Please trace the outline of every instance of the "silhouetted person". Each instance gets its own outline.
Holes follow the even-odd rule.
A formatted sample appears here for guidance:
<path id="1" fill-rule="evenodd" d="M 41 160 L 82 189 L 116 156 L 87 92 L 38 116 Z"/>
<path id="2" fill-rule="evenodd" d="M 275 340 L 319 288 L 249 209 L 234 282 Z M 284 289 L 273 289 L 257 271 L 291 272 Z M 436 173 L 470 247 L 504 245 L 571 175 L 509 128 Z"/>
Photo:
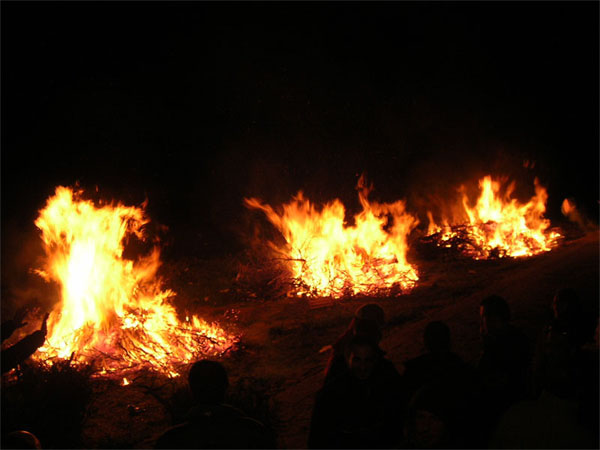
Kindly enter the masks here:
<path id="1" fill-rule="evenodd" d="M 156 441 L 155 448 L 161 449 L 220 448 L 240 449 L 245 448 L 275 448 L 275 443 L 271 434 L 263 424 L 247 416 L 240 410 L 230 405 L 224 403 L 226 391 L 228 387 L 228 377 L 225 369 L 219 362 L 207 360 L 202 360 L 195 363 L 190 370 L 188 381 L 197 405 L 190 410 L 187 421 L 168 430 Z"/>
<path id="2" fill-rule="evenodd" d="M 554 363 L 546 365 L 539 375 L 541 394 L 534 400 L 525 400 L 512 405 L 500 418 L 489 443 L 490 448 L 598 448 L 598 363 L 597 351 L 595 361 L 586 368 L 579 354 L 577 358 L 562 358 Z"/>
<path id="3" fill-rule="evenodd" d="M 600 335 L 600 322 L 597 316 L 595 330 L 593 340 L 582 347 L 581 356 L 581 369 L 579 383 L 579 388 L 577 392 L 579 401 L 579 422 L 591 431 L 597 439 L 599 435 L 600 415 L 600 409 L 599 405 L 600 397 L 600 355 L 599 351 Z M 598 440 L 593 447 L 598 448 Z"/>
<path id="4" fill-rule="evenodd" d="M 533 388 L 535 397 L 540 394 L 541 380 L 545 378 L 545 383 L 549 383 L 548 376 L 558 376 L 564 382 L 573 383 L 581 364 L 581 350 L 586 338 L 586 332 L 580 300 L 576 292 L 571 289 L 561 289 L 554 295 L 552 305 L 553 317 L 551 322 L 545 326 L 537 344 L 533 362 Z"/>
<path id="5" fill-rule="evenodd" d="M 451 345 L 450 330 L 444 322 L 436 321 L 428 323 L 424 331 L 424 341 L 426 353 L 404 363 L 405 370 L 403 376 L 407 393 L 411 397 L 418 389 L 427 384 L 443 382 L 455 388 L 462 387 L 473 379 L 474 375 L 468 366 L 461 358 L 451 351 Z"/>
<path id="6" fill-rule="evenodd" d="M 529 366 L 531 359 L 530 343 L 524 333 L 510 323 L 511 316 L 509 306 L 505 299 L 496 295 L 492 295 L 483 299 L 480 306 L 480 330 L 483 343 L 483 351 L 478 365 L 479 385 L 480 418 L 481 423 L 482 439 L 487 440 L 487 436 L 497 419 L 510 405 L 527 397 L 529 393 Z"/>
<path id="7" fill-rule="evenodd" d="M 579 348 L 584 344 L 587 338 L 587 330 L 581 302 L 579 296 L 576 291 L 570 288 L 565 288 L 556 292 L 553 298 L 552 307 L 553 312 L 552 329 L 568 337 L 571 346 Z"/>
<path id="8" fill-rule="evenodd" d="M 329 382 L 347 369 L 347 362 L 350 342 L 356 335 L 366 336 L 377 343 L 381 342 L 382 336 L 382 331 L 385 321 L 385 317 L 383 309 L 377 303 L 370 303 L 361 306 L 357 309 L 353 318 L 348 327 L 332 346 L 331 353 L 325 371 L 325 383 Z"/>
<path id="9" fill-rule="evenodd" d="M 585 426 L 594 436 L 598 436 L 598 395 L 599 365 L 597 339 L 597 326 L 594 340 L 584 345 L 588 333 L 580 299 L 573 289 L 561 289 L 555 294 L 552 304 L 553 315 L 552 320 L 543 330 L 537 345 L 533 363 L 533 371 L 534 393 L 544 401 L 553 396 L 559 398 L 563 410 L 577 407 L 577 424 Z M 568 418 L 572 419 L 571 413 Z"/>
<path id="10" fill-rule="evenodd" d="M 7 434 L 2 438 L 2 443 L 1 447 L 4 449 L 40 449 L 42 448 L 41 444 L 39 440 L 33 433 L 27 431 L 21 430 L 17 430 L 19 431 L 14 431 Z"/>
<path id="11" fill-rule="evenodd" d="M 455 398 L 449 398 L 450 393 L 444 386 L 435 383 L 424 385 L 415 392 L 408 405 L 404 429 L 405 438 L 401 443 L 401 448 L 448 448 L 463 447 L 456 445 L 456 431 L 452 421 Z"/>
<path id="12" fill-rule="evenodd" d="M 446 423 L 446 428 L 451 427 L 452 435 L 452 442 L 459 445 L 467 446 L 467 442 L 459 440 L 467 431 L 465 430 L 470 422 L 469 416 L 473 414 L 473 401 L 471 390 L 476 379 L 474 370 L 470 367 L 459 357 L 451 351 L 451 343 L 450 330 L 444 322 L 436 321 L 428 323 L 424 331 L 424 341 L 426 353 L 408 361 L 404 365 L 403 379 L 406 391 L 406 401 L 411 400 L 420 389 L 430 393 L 433 392 L 440 397 L 438 402 L 443 403 L 446 412 L 446 416 L 451 418 L 451 423 Z"/>
<path id="13" fill-rule="evenodd" d="M 308 440 L 308 448 L 389 448 L 397 441 L 397 427 L 401 426 L 402 406 L 401 377 L 391 362 L 383 357 L 377 343 L 365 336 L 357 335 L 350 341 L 347 369 L 324 386 L 317 394 L 312 416 Z"/>
<path id="14" fill-rule="evenodd" d="M 47 321 L 49 314 L 45 314 L 40 329 L 30 334 L 12 346 L 1 351 L 1 367 L 2 373 L 6 373 L 24 361 L 36 351 L 40 347 L 44 344 L 47 332 Z M 3 341 L 12 335 L 13 332 L 24 325 L 22 321 L 25 313 L 17 313 L 14 319 L 3 323 L 2 326 L 2 339 Z"/>

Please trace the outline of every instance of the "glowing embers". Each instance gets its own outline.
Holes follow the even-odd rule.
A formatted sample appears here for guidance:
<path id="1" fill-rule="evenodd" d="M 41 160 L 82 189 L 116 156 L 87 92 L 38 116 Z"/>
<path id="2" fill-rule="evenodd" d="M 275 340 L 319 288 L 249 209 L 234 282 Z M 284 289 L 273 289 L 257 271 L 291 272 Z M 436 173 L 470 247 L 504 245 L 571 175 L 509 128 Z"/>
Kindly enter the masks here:
<path id="1" fill-rule="evenodd" d="M 543 217 L 546 209 L 547 193 L 535 178 L 535 195 L 524 205 L 511 197 L 515 187 L 514 181 L 501 190 L 501 183 L 488 175 L 479 181 L 480 195 L 474 207 L 469 206 L 469 200 L 463 187 L 462 192 L 462 208 L 459 214 L 460 218 L 451 223 L 445 218 L 441 227 L 433 222 L 432 214 L 428 213 L 430 222 L 427 234 L 440 246 L 457 248 L 464 254 L 479 260 L 494 257 L 517 257 L 530 256 L 551 250 L 555 246 L 561 236 L 558 232 L 549 230 L 550 221 Z"/>
<path id="2" fill-rule="evenodd" d="M 358 184 L 359 199 L 363 210 L 354 217 L 354 225 L 345 224 L 345 208 L 337 198 L 318 209 L 300 192 L 277 212 L 270 206 L 255 198 L 245 199 L 246 207 L 263 210 L 270 222 L 281 232 L 287 244 L 279 247 L 271 242 L 271 247 L 284 257 L 296 282 L 295 295 L 343 297 L 360 294 L 369 295 L 395 295 L 413 287 L 418 279 L 417 271 L 406 259 L 408 234 L 418 223 L 417 219 L 405 211 L 404 202 L 384 203 L 369 202 L 367 198 L 371 188 L 366 186 L 362 176 Z"/>
<path id="3" fill-rule="evenodd" d="M 174 307 L 168 302 L 175 292 L 161 289 L 161 280 L 155 275 L 160 265 L 158 248 L 154 247 L 150 253 L 134 261 L 123 258 L 124 241 L 134 236 L 145 241 L 144 226 L 149 222 L 142 208 L 114 204 L 95 206 L 92 202 L 81 199 L 82 191 L 74 192 L 70 188 L 58 187 L 54 196 L 50 198 L 34 224 L 41 230 L 46 254 L 45 267 L 37 272 L 47 280 L 59 283 L 61 290 L 61 300 L 50 314 L 48 325 L 48 336 L 45 344 L 36 355 L 36 359 L 50 363 L 55 359 L 71 358 L 76 362 L 95 362 L 104 374 L 130 368 L 147 368 L 175 377 L 179 367 L 203 355 L 216 355 L 224 353 L 235 344 L 236 339 L 216 324 L 210 324 L 195 316 L 179 322 Z"/>

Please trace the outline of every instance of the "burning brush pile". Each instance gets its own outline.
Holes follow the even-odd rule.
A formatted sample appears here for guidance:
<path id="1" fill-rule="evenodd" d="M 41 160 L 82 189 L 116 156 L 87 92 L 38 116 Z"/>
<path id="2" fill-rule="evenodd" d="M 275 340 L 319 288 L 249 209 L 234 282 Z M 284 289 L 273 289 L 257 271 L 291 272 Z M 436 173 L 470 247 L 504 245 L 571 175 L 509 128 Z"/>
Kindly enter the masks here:
<path id="1" fill-rule="evenodd" d="M 418 223 L 417 219 L 406 211 L 404 202 L 400 200 L 393 203 L 369 202 L 368 197 L 372 187 L 367 187 L 362 176 L 358 184 L 359 200 L 363 210 L 355 216 L 353 226 L 345 223 L 345 207 L 337 198 L 319 209 L 299 192 L 290 202 L 284 205 L 279 213 L 270 206 L 255 198 L 245 199 L 245 206 L 263 211 L 269 220 L 281 233 L 287 242 L 283 248 L 271 243 L 271 248 L 277 257 L 287 262 L 294 281 L 291 294 L 301 296 L 317 296 L 338 298 L 360 294 L 373 296 L 397 294 L 412 288 L 418 280 L 417 270 L 407 261 L 407 236 Z"/>
<path id="2" fill-rule="evenodd" d="M 451 218 L 442 217 L 441 226 L 434 223 L 432 211 L 428 211 L 429 223 L 427 231 L 419 236 L 408 239 L 419 223 L 417 216 L 407 211 L 405 203 L 401 200 L 391 203 L 378 203 L 367 200 L 373 186 L 367 187 L 364 177 L 360 177 L 357 188 L 362 211 L 353 217 L 353 223 L 346 223 L 344 205 L 336 199 L 318 208 L 300 192 L 288 203 L 277 209 L 254 198 L 245 199 L 246 207 L 264 212 L 268 220 L 281 234 L 285 240 L 284 244 L 268 243 L 271 267 L 275 269 L 270 280 L 264 282 L 286 287 L 287 296 L 326 297 L 337 299 L 352 296 L 396 296 L 407 292 L 417 285 L 419 272 L 415 264 L 407 259 L 409 243 L 418 239 L 420 245 L 432 246 L 459 256 L 478 260 L 507 257 L 518 258 L 530 256 L 549 251 L 557 245 L 562 236 L 557 229 L 551 229 L 549 220 L 544 217 L 547 199 L 547 191 L 535 179 L 535 195 L 525 204 L 512 197 L 515 186 L 514 182 L 503 188 L 502 182 L 487 176 L 479 180 L 480 196 L 472 207 L 464 186 L 459 190 L 463 193 L 461 201 L 450 209 L 457 211 Z"/>
<path id="3" fill-rule="evenodd" d="M 156 275 L 160 264 L 158 247 L 154 246 L 150 253 L 135 260 L 123 258 L 124 244 L 133 237 L 146 242 L 145 226 L 149 221 L 143 209 L 119 204 L 96 204 L 81 197 L 83 193 L 59 186 L 34 223 L 41 232 L 46 255 L 44 267 L 35 271 L 47 281 L 56 283 L 60 290 L 60 300 L 49 314 L 47 340 L 34 356 L 38 362 L 48 365 L 67 360 L 73 363 L 92 363 L 100 374 L 121 376 L 129 369 L 139 370 L 145 368 L 172 377 L 177 376 L 182 366 L 202 356 L 222 355 L 235 347 L 238 338 L 217 324 L 209 323 L 193 315 L 180 320 L 174 307 L 170 301 L 176 293 L 162 287 L 162 280 Z"/>
<path id="4" fill-rule="evenodd" d="M 248 265 L 242 266 L 233 285 L 249 299 L 282 296 L 336 300 L 354 296 L 394 297 L 407 293 L 416 286 L 421 276 L 415 262 L 409 259 L 409 244 L 415 240 L 477 260 L 504 257 L 520 258 L 549 251 L 558 244 L 561 235 L 544 216 L 547 198 L 546 190 L 535 180 L 535 195 L 525 204 L 512 197 L 514 182 L 503 190 L 500 182 L 488 175 L 479 181 L 480 195 L 473 205 L 463 189 L 461 201 L 451 218 L 442 216 L 439 226 L 430 211 L 427 233 L 416 231 L 419 221 L 402 200 L 384 204 L 368 199 L 372 189 L 361 176 L 357 188 L 361 210 L 348 222 L 344 205 L 336 199 L 318 207 L 300 192 L 288 203 L 276 209 L 256 198 L 245 198 L 246 207 L 262 212 L 284 239 L 279 243 L 267 242 L 268 252 L 257 252 Z M 158 245 L 136 259 L 124 258 L 125 244 L 132 240 L 148 242 L 146 227 L 149 221 L 143 208 L 84 200 L 82 191 L 58 187 L 34 223 L 41 233 L 45 251 L 44 265 L 35 272 L 60 288 L 60 300 L 49 314 L 47 340 L 33 358 L 48 367 L 60 362 L 92 364 L 102 376 L 123 377 L 127 371 L 145 369 L 175 378 L 184 366 L 201 357 L 224 355 L 237 347 L 239 337 L 220 324 L 210 323 L 195 315 L 179 316 L 172 302 L 175 292 L 165 288 L 157 272 L 160 266 Z"/>
<path id="5" fill-rule="evenodd" d="M 429 225 L 425 240 L 447 248 L 458 250 L 462 255 L 477 259 L 484 259 L 508 257 L 526 257 L 549 251 L 557 245 L 561 235 L 556 229 L 550 229 L 550 221 L 543 216 L 546 210 L 547 194 L 546 189 L 540 185 L 536 178 L 534 182 L 535 195 L 525 204 L 512 197 L 515 187 L 514 181 L 503 189 L 502 183 L 487 176 L 479 180 L 480 195 L 473 207 L 469 206 L 471 202 L 465 192 L 465 188 L 461 185 L 462 200 L 455 218 L 451 220 L 446 217 L 442 217 L 442 225 L 438 225 L 434 222 L 432 213 L 428 211 Z"/>

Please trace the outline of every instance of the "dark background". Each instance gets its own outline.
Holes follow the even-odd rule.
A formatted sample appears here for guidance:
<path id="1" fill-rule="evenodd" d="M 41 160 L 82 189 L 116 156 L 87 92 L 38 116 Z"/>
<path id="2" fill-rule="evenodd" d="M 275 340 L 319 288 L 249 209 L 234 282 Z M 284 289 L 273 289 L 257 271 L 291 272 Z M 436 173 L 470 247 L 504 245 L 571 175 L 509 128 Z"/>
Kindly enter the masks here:
<path id="1" fill-rule="evenodd" d="M 549 192 L 548 217 L 559 221 L 562 198 L 571 197 L 596 222 L 598 215 L 598 59 L 598 2 L 334 3 L 58 2 L 2 2 L 2 235 L 3 267 L 21 251 L 25 234 L 36 232 L 33 222 L 56 186 L 78 184 L 92 193 L 98 185 L 98 196 L 137 205 L 147 198 L 151 220 L 169 226 L 167 241 L 172 251 L 207 256 L 234 251 L 244 247 L 244 234 L 258 215 L 244 210 L 242 198 L 253 195 L 279 205 L 300 189 L 318 203 L 338 197 L 352 210 L 357 208 L 355 184 L 364 171 L 375 186 L 373 198 L 390 201 L 406 197 L 410 209 L 422 215 L 430 197 L 448 195 L 458 184 L 474 182 L 483 174 L 507 175 L 516 180 L 523 200 L 533 195 L 533 177 L 538 176 Z M 535 161 L 534 167 L 523 168 L 524 160 Z"/>

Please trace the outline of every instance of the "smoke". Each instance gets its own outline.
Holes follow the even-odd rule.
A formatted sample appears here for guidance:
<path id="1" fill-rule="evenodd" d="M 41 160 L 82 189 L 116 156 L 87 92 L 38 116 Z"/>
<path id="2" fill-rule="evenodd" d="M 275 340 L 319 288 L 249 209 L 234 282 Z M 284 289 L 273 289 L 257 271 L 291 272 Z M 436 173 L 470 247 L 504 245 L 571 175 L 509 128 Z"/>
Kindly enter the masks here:
<path id="1" fill-rule="evenodd" d="M 562 203 L 561 207 L 561 211 L 564 216 L 571 222 L 575 224 L 583 231 L 594 231 L 598 229 L 597 225 L 595 224 L 588 218 L 578 209 L 574 199 L 572 198 L 565 198 Z"/>
<path id="2" fill-rule="evenodd" d="M 44 312 L 50 312 L 60 300 L 60 287 L 55 283 L 46 281 L 34 271 L 43 267 L 45 255 L 43 248 L 43 244 L 38 231 L 32 223 L 28 225 L 18 224 L 13 221 L 7 221 L 2 228 L 2 312 L 3 320 L 10 319 L 18 308 L 24 308 L 28 310 L 27 322 L 36 321 L 33 316 L 43 317 Z"/>

